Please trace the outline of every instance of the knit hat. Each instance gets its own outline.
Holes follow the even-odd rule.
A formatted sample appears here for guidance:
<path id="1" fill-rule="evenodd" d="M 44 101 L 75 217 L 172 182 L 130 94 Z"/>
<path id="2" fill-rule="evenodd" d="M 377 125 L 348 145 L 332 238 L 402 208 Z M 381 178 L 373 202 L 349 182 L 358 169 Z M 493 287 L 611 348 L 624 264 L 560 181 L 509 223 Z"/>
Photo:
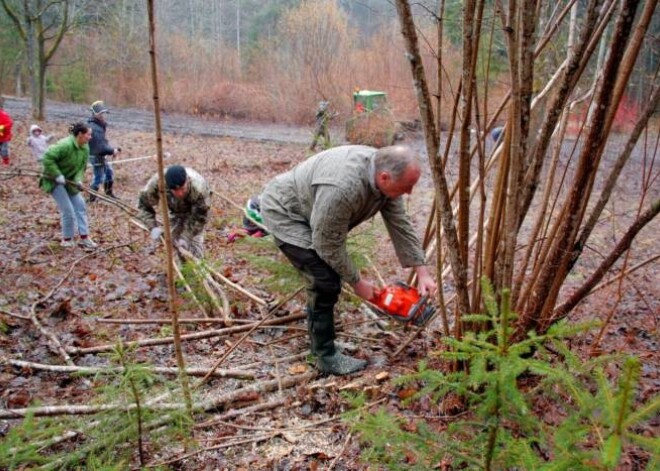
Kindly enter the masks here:
<path id="1" fill-rule="evenodd" d="M 187 179 L 187 175 L 186 171 L 184 167 L 179 165 L 175 165 L 168 168 L 165 174 L 165 179 L 166 185 L 168 189 L 173 190 L 179 188 L 185 184 Z"/>
<path id="2" fill-rule="evenodd" d="M 33 124 L 30 128 L 30 134 L 32 134 L 37 130 L 42 131 L 42 130 L 39 125 Z"/>
<path id="3" fill-rule="evenodd" d="M 90 109 L 93 114 L 98 115 L 104 113 L 108 113 L 109 111 L 105 106 L 103 101 L 96 101 L 91 105 Z"/>

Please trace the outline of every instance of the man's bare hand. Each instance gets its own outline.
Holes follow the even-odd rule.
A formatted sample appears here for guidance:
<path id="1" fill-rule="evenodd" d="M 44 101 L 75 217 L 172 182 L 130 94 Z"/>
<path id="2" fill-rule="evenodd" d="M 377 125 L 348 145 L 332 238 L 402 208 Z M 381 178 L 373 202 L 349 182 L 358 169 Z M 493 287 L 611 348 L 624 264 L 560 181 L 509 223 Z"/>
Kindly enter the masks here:
<path id="1" fill-rule="evenodd" d="M 367 281 L 361 279 L 353 285 L 354 293 L 363 299 L 367 300 L 371 300 L 374 296 L 375 288 L 373 284 Z"/>
<path id="2" fill-rule="evenodd" d="M 415 269 L 417 275 L 418 283 L 418 289 L 421 295 L 435 295 L 438 289 L 436 283 L 429 273 L 426 266 L 416 266 Z"/>

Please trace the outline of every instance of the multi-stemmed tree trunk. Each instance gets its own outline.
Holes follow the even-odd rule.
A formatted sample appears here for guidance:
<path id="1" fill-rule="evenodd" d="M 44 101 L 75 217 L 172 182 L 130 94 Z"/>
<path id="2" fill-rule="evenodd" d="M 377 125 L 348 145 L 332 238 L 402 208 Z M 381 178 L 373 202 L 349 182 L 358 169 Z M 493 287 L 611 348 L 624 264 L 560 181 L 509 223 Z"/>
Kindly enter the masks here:
<path id="1" fill-rule="evenodd" d="M 44 118 L 44 112 L 46 73 L 48 65 L 60 44 L 67 30 L 71 27 L 72 23 L 69 13 L 70 9 L 70 0 L 33 0 L 29 1 L 9 0 L 0 0 L 3 8 L 14 24 L 25 47 L 30 83 L 30 88 L 33 118 L 40 120 Z"/>
<path id="2" fill-rule="evenodd" d="M 449 149 L 440 149 L 440 127 L 433 109 L 410 3 L 406 0 L 397 0 L 396 4 L 417 96 L 436 193 L 436 200 L 443 230 L 436 232 L 444 241 L 456 291 L 456 312 L 460 314 L 480 311 L 479 274 L 487 275 L 498 290 L 512 289 L 512 303 L 519 313 L 518 335 L 522 336 L 532 329 L 542 332 L 576 306 L 630 247 L 635 235 L 657 215 L 660 203 L 656 201 L 640 213 L 584 284 L 565 300 L 560 297 L 560 292 L 608 199 L 626 161 L 658 103 L 658 83 L 649 98 L 649 105 L 638 117 L 625 149 L 612 169 L 603 168 L 601 159 L 619 106 L 657 5 L 657 0 L 647 0 L 640 9 L 641 0 L 591 0 L 581 13 L 579 30 L 575 31 L 578 4 L 571 1 L 545 23 L 540 22 L 540 3 L 528 0 L 491 3 L 492 11 L 484 14 L 485 4 L 478 0 L 463 3 L 463 70 L 453 103 L 452 116 L 458 116 L 457 191 L 450 189 L 441 156 L 449 154 Z M 482 156 L 491 123 L 484 123 L 488 116 L 479 116 L 479 101 L 488 102 L 477 86 L 477 64 L 480 55 L 493 56 L 481 37 L 482 21 L 485 16 L 499 18 L 506 46 L 511 91 L 505 100 L 508 104 L 504 140 L 487 156 Z M 583 146 L 571 175 L 570 185 L 554 177 L 567 118 L 581 80 L 588 80 L 589 62 L 598 46 L 606 44 L 607 55 L 602 68 L 596 71 L 593 102 L 584 122 Z M 556 31 L 569 29 L 569 46 L 566 58 L 538 94 L 532 86 L 542 78 L 536 75 L 535 66 L 545 47 L 553 41 L 558 47 L 564 39 Z M 588 206 L 596 178 L 602 173 L 607 175 L 607 184 L 593 210 Z M 473 177 L 474 155 L 479 155 L 480 176 Z M 482 192 L 480 208 L 473 202 L 477 188 Z M 602 36 L 608 25 L 612 25 L 610 39 Z M 438 273 L 444 269 L 444 260 L 438 256 Z M 552 160 L 547 158 L 556 139 Z M 470 141 L 476 128 L 477 144 Z M 479 226 L 472 231 L 471 222 L 477 220 Z M 522 232 L 525 227 L 533 227 L 532 231 Z M 563 23 L 573 19 L 568 27 Z"/>

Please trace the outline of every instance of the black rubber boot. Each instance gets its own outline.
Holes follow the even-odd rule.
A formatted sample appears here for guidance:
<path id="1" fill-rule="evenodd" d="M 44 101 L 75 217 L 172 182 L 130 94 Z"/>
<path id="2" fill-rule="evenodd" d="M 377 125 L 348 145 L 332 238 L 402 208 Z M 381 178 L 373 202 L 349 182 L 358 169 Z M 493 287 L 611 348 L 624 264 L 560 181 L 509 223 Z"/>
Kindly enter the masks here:
<path id="1" fill-rule="evenodd" d="M 109 182 L 104 182 L 104 190 L 107 196 L 112 197 L 110 198 L 115 198 L 115 196 L 112 189 L 113 185 L 113 182 L 111 181 Z"/>
<path id="2" fill-rule="evenodd" d="M 88 199 L 88 203 L 92 203 L 96 201 L 97 199 L 98 198 L 94 195 L 90 193 Z M 98 191 L 98 186 L 90 186 L 90 189 L 94 191 Z"/>
<path id="3" fill-rule="evenodd" d="M 310 320 L 311 327 L 310 330 L 311 345 L 312 353 L 317 356 L 316 366 L 322 372 L 327 374 L 342 375 L 350 374 L 365 368 L 367 364 L 367 360 L 356 359 L 336 351 L 334 342 L 335 336 L 335 331 L 333 313 L 315 313 Z"/>

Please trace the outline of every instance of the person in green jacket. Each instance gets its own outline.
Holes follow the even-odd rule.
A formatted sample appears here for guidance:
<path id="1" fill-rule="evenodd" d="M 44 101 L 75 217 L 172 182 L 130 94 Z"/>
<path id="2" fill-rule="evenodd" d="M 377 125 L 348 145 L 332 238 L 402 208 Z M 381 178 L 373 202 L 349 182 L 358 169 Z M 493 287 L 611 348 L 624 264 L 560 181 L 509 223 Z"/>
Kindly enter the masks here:
<path id="1" fill-rule="evenodd" d="M 43 157 L 43 176 L 40 181 L 41 189 L 52 195 L 61 213 L 62 229 L 61 247 L 70 247 L 74 245 L 73 238 L 76 223 L 80 237 L 79 245 L 90 250 L 98 245 L 89 237 L 88 224 L 85 201 L 80 193 L 82 189 L 82 182 L 87 165 L 89 154 L 89 148 L 88 143 L 92 135 L 90 127 L 83 123 L 78 122 L 72 125 L 69 130 L 70 135 L 48 148 Z"/>

